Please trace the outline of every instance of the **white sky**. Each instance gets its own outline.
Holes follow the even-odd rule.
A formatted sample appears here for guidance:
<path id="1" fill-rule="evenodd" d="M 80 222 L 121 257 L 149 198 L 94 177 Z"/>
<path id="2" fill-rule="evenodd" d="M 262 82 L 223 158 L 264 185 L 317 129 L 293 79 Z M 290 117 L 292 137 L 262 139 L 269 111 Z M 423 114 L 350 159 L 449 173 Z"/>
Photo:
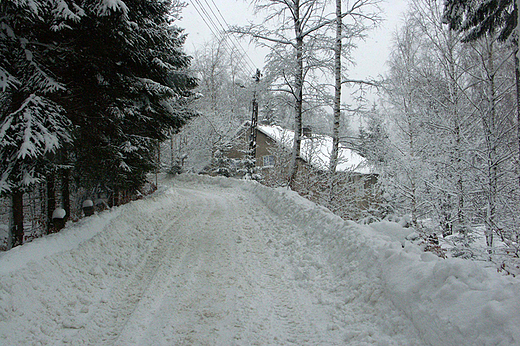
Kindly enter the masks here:
<path id="1" fill-rule="evenodd" d="M 350 72 L 350 77 L 355 78 L 376 77 L 386 71 L 385 63 L 388 57 L 393 34 L 400 24 L 403 12 L 406 10 L 407 0 L 387 0 L 382 2 L 381 6 L 385 20 L 381 25 L 381 27 L 370 32 L 366 42 L 359 42 L 358 48 L 353 55 L 357 65 Z M 187 0 L 188 5 L 182 12 L 182 20 L 176 23 L 189 34 L 186 44 L 186 49 L 189 53 L 193 51 L 204 42 L 211 39 L 212 34 L 195 8 L 201 8 L 200 3 L 209 11 L 210 6 L 213 10 L 212 17 L 219 17 L 222 22 L 221 13 L 228 25 L 245 25 L 249 21 L 254 20 L 252 4 L 244 0 Z M 242 39 L 241 44 L 247 51 L 251 59 L 261 70 L 264 64 L 264 54 L 252 45 L 248 45 L 248 41 Z"/>

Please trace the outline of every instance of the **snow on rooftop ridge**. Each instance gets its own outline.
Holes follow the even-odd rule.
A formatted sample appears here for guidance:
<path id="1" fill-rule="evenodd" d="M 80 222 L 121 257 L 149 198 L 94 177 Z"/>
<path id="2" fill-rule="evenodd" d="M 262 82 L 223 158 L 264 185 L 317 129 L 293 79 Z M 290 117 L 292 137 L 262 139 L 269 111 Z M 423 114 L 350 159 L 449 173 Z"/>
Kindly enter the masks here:
<path id="1" fill-rule="evenodd" d="M 331 136 L 313 134 L 309 137 L 302 136 L 301 149 L 302 158 L 311 163 L 312 166 L 321 170 L 328 170 L 332 148 L 333 140 Z M 351 171 L 363 174 L 369 174 L 373 172 L 364 157 L 340 144 L 338 159 L 337 171 Z M 258 125 L 258 130 L 282 145 L 287 148 L 292 148 L 294 139 L 294 131 L 283 128 L 279 126 Z"/>

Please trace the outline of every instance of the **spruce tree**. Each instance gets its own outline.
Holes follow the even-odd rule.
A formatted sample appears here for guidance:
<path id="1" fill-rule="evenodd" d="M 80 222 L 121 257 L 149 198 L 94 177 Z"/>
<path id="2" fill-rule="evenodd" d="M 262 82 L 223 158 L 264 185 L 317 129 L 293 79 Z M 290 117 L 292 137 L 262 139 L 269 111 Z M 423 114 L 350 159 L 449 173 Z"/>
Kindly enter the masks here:
<path id="1" fill-rule="evenodd" d="M 147 175 L 154 167 L 154 154 L 158 141 L 164 140 L 169 129 L 178 130 L 194 113 L 187 108 L 191 90 L 196 84 L 194 79 L 186 73 L 191 59 L 181 50 L 185 37 L 180 29 L 172 25 L 171 11 L 179 9 L 177 3 L 153 0 L 139 1 L 118 2 L 112 7 L 101 6 L 106 2 L 93 1 L 85 7 L 86 15 L 72 30 L 66 40 L 71 45 L 71 55 L 65 60 L 66 70 L 65 79 L 70 90 L 63 98 L 70 117 L 76 127 L 75 155 L 77 171 L 81 181 L 89 185 L 104 184 L 115 190 L 134 190 L 143 184 Z"/>
<path id="2" fill-rule="evenodd" d="M 0 90 L 0 159 L 1 165 L 0 194 L 12 196 L 15 243 L 20 244 L 23 239 L 23 191 L 57 173 L 61 174 L 65 205 L 69 199 L 68 184 L 71 166 L 81 181 L 94 185 L 100 184 L 109 186 L 116 190 L 136 189 L 144 183 L 147 173 L 154 168 L 154 150 L 169 130 L 177 131 L 194 114 L 188 107 L 191 90 L 197 82 L 186 73 L 191 59 L 181 50 L 185 37 L 181 29 L 174 27 L 172 13 L 183 7 L 178 2 L 151 0 L 106 1 L 100 0 L 57 0 L 27 1 L 3 0 L 0 4 Z"/>
<path id="3" fill-rule="evenodd" d="M 53 99 L 53 95 L 65 89 L 63 85 L 59 83 L 46 64 L 49 47 L 43 41 L 46 35 L 42 29 L 45 20 L 50 20 L 54 23 L 65 23 L 76 19 L 63 1 L 19 1 L 5 0 L 0 3 L 0 88 L 2 92 L 0 96 L 0 160 L 1 164 L 0 195 L 8 195 L 12 197 L 14 223 L 11 232 L 14 236 L 9 245 L 20 245 L 23 240 L 23 193 L 35 183 L 42 181 L 49 164 L 48 156 L 56 151 L 66 142 L 70 141 L 70 123 L 66 117 L 64 109 Z M 61 11 L 56 11 L 57 6 L 62 6 Z"/>
<path id="4" fill-rule="evenodd" d="M 515 0 L 481 0 L 477 1 L 471 0 L 446 0 L 444 14 L 444 22 L 448 24 L 451 29 L 467 33 L 463 40 L 467 42 L 475 40 L 482 37 L 486 34 L 492 32 L 499 32 L 499 39 L 503 41 L 510 37 L 517 25 L 517 11 Z"/>

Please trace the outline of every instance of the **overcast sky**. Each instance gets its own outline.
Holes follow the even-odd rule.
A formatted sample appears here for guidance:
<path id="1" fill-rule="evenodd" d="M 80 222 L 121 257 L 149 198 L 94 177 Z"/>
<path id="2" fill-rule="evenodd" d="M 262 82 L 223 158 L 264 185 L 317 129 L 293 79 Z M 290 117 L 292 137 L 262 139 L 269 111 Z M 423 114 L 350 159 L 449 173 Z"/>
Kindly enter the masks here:
<path id="1" fill-rule="evenodd" d="M 385 19 L 379 28 L 369 32 L 366 42 L 360 42 L 354 54 L 354 61 L 358 64 L 349 71 L 349 77 L 358 79 L 370 77 L 376 77 L 380 74 L 384 74 L 386 70 L 386 61 L 388 57 L 394 32 L 400 26 L 401 20 L 407 6 L 407 0 L 386 0 L 381 3 L 382 15 Z M 252 6 L 249 1 L 241 0 L 187 0 L 188 5 L 182 12 L 183 19 L 176 24 L 185 29 L 188 34 L 188 39 L 186 43 L 186 49 L 188 53 L 192 52 L 204 42 L 211 39 L 212 33 L 201 17 L 200 12 L 205 16 L 203 9 L 212 17 L 218 27 L 217 17 L 223 25 L 245 25 L 249 21 L 254 19 Z M 248 41 L 242 40 L 242 46 L 248 51 L 248 55 L 258 68 L 263 69 L 265 53 L 255 50 L 253 45 L 248 47 Z"/>

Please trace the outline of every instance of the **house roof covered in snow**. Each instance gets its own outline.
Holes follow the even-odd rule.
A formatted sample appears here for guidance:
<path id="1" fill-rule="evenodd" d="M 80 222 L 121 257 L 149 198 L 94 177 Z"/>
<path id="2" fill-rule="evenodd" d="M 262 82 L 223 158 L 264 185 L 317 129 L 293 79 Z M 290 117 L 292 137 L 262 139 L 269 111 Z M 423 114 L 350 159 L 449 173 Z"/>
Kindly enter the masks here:
<path id="1" fill-rule="evenodd" d="M 332 147 L 333 141 L 332 137 L 324 135 L 312 134 L 309 136 L 302 136 L 301 147 L 301 157 L 307 162 L 316 168 L 322 170 L 328 170 L 332 151 Z M 337 171 L 351 171 L 362 174 L 367 174 L 374 173 L 364 157 L 340 144 L 338 159 Z M 294 131 L 285 129 L 279 126 L 258 125 L 258 130 L 286 148 L 292 148 L 294 139 Z"/>

